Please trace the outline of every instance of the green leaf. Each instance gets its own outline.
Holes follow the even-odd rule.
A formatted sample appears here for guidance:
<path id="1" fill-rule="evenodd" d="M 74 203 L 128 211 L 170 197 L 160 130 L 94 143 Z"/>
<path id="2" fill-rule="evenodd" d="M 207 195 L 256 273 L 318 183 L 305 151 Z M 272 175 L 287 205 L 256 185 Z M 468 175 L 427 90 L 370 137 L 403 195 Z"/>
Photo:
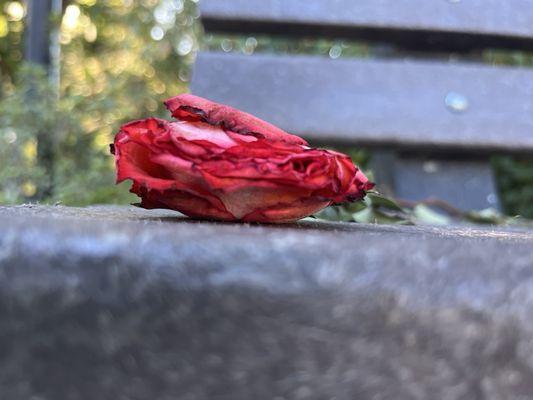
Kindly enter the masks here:
<path id="1" fill-rule="evenodd" d="M 414 207 L 413 211 L 413 215 L 417 223 L 425 224 L 430 225 L 446 225 L 450 223 L 450 218 L 447 217 L 433 210 L 429 207 L 423 204 L 419 204 Z"/>
<path id="2" fill-rule="evenodd" d="M 346 210 L 341 206 L 333 206 L 325 208 L 316 214 L 315 215 L 316 218 L 331 221 L 341 221 L 345 222 L 352 221 L 352 214 Z"/>
<path id="3" fill-rule="evenodd" d="M 410 220 L 397 215 L 384 213 L 371 208 L 367 208 L 363 210 L 353 214 L 352 217 L 355 222 L 364 223 L 389 224 L 409 224 L 413 223 Z"/>
<path id="4" fill-rule="evenodd" d="M 478 211 L 471 211 L 465 214 L 465 218 L 471 222 L 487 224 L 499 224 L 506 223 L 508 219 L 505 217 L 494 208 L 488 208 Z"/>
<path id="5" fill-rule="evenodd" d="M 402 207 L 399 206 L 396 202 L 391 199 L 387 198 L 376 193 L 368 193 L 367 197 L 370 201 L 372 206 L 375 207 L 381 207 L 392 210 L 399 211 L 403 211 Z"/>
<path id="6" fill-rule="evenodd" d="M 339 207 L 341 208 L 350 214 L 352 214 L 363 210 L 369 206 L 363 201 L 357 201 L 357 202 L 345 204 Z"/>
<path id="7" fill-rule="evenodd" d="M 353 219 L 355 222 L 364 223 L 370 223 L 374 222 L 373 219 L 373 210 L 370 208 L 366 208 L 361 211 L 352 214 Z"/>

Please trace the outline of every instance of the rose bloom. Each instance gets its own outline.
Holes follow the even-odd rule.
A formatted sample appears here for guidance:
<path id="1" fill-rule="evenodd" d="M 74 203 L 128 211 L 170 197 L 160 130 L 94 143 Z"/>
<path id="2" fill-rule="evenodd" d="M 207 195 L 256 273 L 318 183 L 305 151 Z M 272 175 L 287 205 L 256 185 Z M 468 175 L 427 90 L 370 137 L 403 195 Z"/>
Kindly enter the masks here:
<path id="1" fill-rule="evenodd" d="M 141 198 L 140 206 L 147 209 L 160 208 L 176 210 L 193 218 L 253 222 L 290 222 L 310 215 L 332 204 L 362 199 L 373 185 L 346 155 L 337 152 L 311 148 L 302 138 L 290 134 L 247 113 L 189 94 L 184 94 L 167 100 L 165 104 L 176 120 L 171 122 L 155 118 L 150 118 L 128 123 L 122 126 L 111 147 L 115 157 L 118 183 L 130 178 L 133 182 L 131 191 Z"/>

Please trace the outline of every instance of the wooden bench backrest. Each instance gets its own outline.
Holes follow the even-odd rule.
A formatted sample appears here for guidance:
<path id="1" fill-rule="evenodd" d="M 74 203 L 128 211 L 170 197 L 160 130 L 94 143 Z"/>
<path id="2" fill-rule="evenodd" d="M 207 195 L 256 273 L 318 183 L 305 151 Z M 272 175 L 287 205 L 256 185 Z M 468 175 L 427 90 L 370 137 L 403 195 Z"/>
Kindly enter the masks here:
<path id="1" fill-rule="evenodd" d="M 201 52 L 197 59 L 191 86 L 193 93 L 243 109 L 314 142 L 365 145 L 414 151 L 437 151 L 485 154 L 502 151 L 533 151 L 533 69 L 488 65 L 480 62 L 456 61 L 449 55 L 460 54 L 462 59 L 475 57 L 480 60 L 480 50 L 491 47 L 528 50 L 533 48 L 533 1 L 525 0 L 402 0 L 374 0 L 365 2 L 350 0 L 200 0 L 200 12 L 206 32 L 253 34 L 262 33 L 312 37 L 342 37 L 389 44 L 397 50 L 384 59 L 373 57 L 369 59 L 352 58 L 332 59 L 322 56 L 263 54 L 246 55 L 218 52 Z M 467 207 L 481 208 L 483 202 L 459 204 Z"/>

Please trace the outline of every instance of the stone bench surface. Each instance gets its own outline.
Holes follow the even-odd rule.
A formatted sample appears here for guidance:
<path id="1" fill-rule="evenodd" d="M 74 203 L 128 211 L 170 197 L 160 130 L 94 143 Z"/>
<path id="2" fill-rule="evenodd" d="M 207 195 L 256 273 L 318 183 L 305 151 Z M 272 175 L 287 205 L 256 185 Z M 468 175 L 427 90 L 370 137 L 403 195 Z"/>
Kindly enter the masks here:
<path id="1" fill-rule="evenodd" d="M 525 230 L 497 230 L 482 228 L 445 228 L 329 223 L 307 221 L 283 226 L 196 222 L 167 211 L 108 206 L 83 208 L 19 206 L 0 208 L 0 398 L 56 400 L 131 399 L 229 400 L 272 399 L 400 400 L 407 399 L 531 399 L 533 395 L 533 232 Z"/>

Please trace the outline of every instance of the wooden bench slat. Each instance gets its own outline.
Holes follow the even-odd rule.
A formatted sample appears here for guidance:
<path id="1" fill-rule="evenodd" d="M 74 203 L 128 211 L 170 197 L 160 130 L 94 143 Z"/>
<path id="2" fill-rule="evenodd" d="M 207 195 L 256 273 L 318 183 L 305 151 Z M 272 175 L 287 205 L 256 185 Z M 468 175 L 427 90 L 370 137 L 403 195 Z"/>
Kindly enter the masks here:
<path id="1" fill-rule="evenodd" d="M 428 227 L 307 222 L 277 225 L 219 224 L 181 219 L 172 212 L 114 207 L 69 208 L 30 205 L 0 208 L 0 372 L 1 399 L 105 400 L 112 399 L 310 399 L 415 399 L 468 399 L 528 399 L 533 394 L 531 355 L 533 339 L 533 233 L 463 227 L 441 229 Z"/>
<path id="2" fill-rule="evenodd" d="M 230 1 L 210 0 L 202 0 L 200 8 L 204 26 L 209 31 L 258 32 L 293 34 L 347 36 L 368 39 L 415 42 L 425 41 L 441 47 L 468 46 L 476 47 L 485 46 L 523 47 L 532 48 L 533 42 L 533 3 L 529 0 L 470 0 L 466 1 L 388 0 L 359 1 L 345 0 L 326 1 L 320 0 L 234 0 Z M 457 35 L 451 41 L 449 35 Z"/>
<path id="3" fill-rule="evenodd" d="M 533 149 L 533 72 L 526 69 L 505 67 L 490 67 L 476 64 L 456 65 L 448 63 L 413 61 L 386 61 L 351 59 L 335 60 L 311 56 L 282 56 L 257 54 L 252 57 L 243 55 L 215 53 L 200 53 L 196 63 L 191 86 L 193 93 L 248 111 L 289 131 L 315 141 L 333 143 L 354 143 L 375 146 L 395 146 L 407 148 L 445 148 L 484 152 L 489 151 L 529 151 Z M 455 112 L 445 105 L 446 100 L 460 108 L 464 99 L 468 103 L 465 112 Z"/>

